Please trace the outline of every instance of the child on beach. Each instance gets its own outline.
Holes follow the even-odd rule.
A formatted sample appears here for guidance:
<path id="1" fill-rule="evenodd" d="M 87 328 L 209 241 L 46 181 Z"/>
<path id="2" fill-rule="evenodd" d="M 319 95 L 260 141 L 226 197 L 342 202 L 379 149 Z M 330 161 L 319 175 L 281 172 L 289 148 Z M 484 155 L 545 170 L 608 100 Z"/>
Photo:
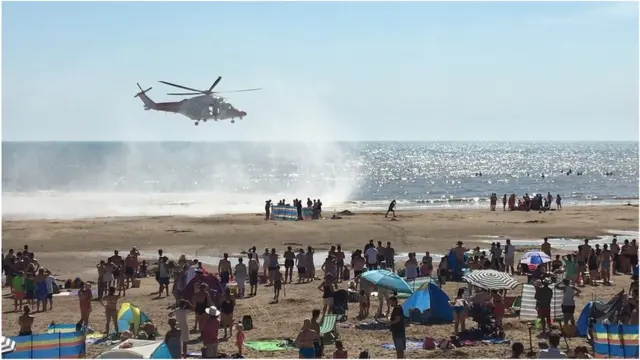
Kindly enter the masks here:
<path id="1" fill-rule="evenodd" d="M 280 270 L 280 265 L 276 265 L 274 273 L 273 271 L 273 280 L 274 296 L 274 300 L 276 303 L 279 301 L 280 291 L 283 287 L 283 276 Z"/>
<path id="2" fill-rule="evenodd" d="M 348 358 L 348 354 L 346 350 L 344 348 L 342 341 L 338 340 L 335 343 L 335 345 L 336 349 L 333 354 L 333 359 L 346 359 Z"/>
<path id="3" fill-rule="evenodd" d="M 244 328 L 242 324 L 238 323 L 236 326 L 236 345 L 238 349 L 238 355 L 242 357 L 243 349 L 243 345 L 245 337 L 244 332 Z"/>
<path id="4" fill-rule="evenodd" d="M 362 319 L 367 318 L 369 315 L 370 306 L 369 299 L 365 291 L 366 290 L 360 290 L 359 295 L 359 302 L 360 308 L 358 317 Z"/>

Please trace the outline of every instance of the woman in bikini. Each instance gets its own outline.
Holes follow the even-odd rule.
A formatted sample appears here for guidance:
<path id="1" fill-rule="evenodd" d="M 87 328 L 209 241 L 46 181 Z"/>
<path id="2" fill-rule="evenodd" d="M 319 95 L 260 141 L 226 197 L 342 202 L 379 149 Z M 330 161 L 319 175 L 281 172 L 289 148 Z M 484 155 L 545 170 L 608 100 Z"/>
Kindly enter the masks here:
<path id="1" fill-rule="evenodd" d="M 460 288 L 454 300 L 449 302 L 453 308 L 454 312 L 454 334 L 457 335 L 459 331 L 466 331 L 466 311 L 468 307 L 468 302 L 463 298 L 464 292 L 464 288 Z"/>
<path id="2" fill-rule="evenodd" d="M 195 319 L 196 317 L 193 331 L 197 331 L 198 327 L 202 331 L 203 326 L 204 322 L 208 319 L 208 315 L 204 312 L 213 302 L 210 296 L 207 284 L 201 283 L 196 285 L 197 289 L 193 296 L 192 302 L 194 305 Z"/>
<path id="3" fill-rule="evenodd" d="M 303 326 L 298 335 L 295 341 L 296 346 L 299 350 L 299 359 L 311 359 L 316 357 L 316 351 L 314 347 L 314 343 L 319 342 L 320 338 L 317 332 L 311 329 L 311 319 L 304 319 Z"/>
<path id="4" fill-rule="evenodd" d="M 116 334 L 119 334 L 118 321 L 117 323 L 118 303 L 119 297 L 116 293 L 116 287 L 109 287 L 108 291 L 108 295 L 104 297 L 100 300 L 100 304 L 105 308 L 105 313 L 106 327 L 105 336 L 108 336 L 111 321 L 113 321 L 114 326 Z"/>

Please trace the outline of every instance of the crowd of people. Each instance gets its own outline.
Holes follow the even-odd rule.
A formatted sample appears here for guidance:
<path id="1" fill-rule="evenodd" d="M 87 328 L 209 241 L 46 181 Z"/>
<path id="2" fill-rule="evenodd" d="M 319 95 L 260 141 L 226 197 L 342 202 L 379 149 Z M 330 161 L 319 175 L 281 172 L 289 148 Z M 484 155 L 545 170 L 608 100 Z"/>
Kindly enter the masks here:
<path id="1" fill-rule="evenodd" d="M 537 211 L 542 212 L 551 210 L 554 201 L 554 197 L 549 191 L 545 197 L 539 193 L 531 196 L 527 193 L 518 200 L 515 194 L 508 195 L 504 194 L 502 198 L 503 211 Z M 492 193 L 490 197 L 490 211 L 496 211 L 497 205 L 499 200 L 496 193 Z M 559 193 L 555 197 L 556 210 L 558 211 L 562 210 L 562 198 Z"/>
<path id="2" fill-rule="evenodd" d="M 271 199 L 265 201 L 265 220 L 270 220 L 273 210 L 274 206 L 295 208 L 297 211 L 297 220 L 304 220 L 303 209 L 304 205 L 302 200 L 295 198 L 292 204 L 288 203 L 285 198 L 278 201 L 277 205 L 273 204 Z M 306 208 L 311 209 L 312 211 L 311 219 L 315 220 L 322 218 L 322 203 L 320 199 L 316 199 L 312 200 L 308 197 L 306 203 Z"/>
<path id="3" fill-rule="evenodd" d="M 340 285 L 358 294 L 359 309 L 358 319 L 369 318 L 373 291 L 377 290 L 378 306 L 373 318 L 387 318 L 398 358 L 404 357 L 406 338 L 404 331 L 404 314 L 395 293 L 362 279 L 364 271 L 381 269 L 400 273 L 409 281 L 421 277 L 437 277 L 440 287 L 448 281 L 460 279 L 463 269 L 492 269 L 514 275 L 526 275 L 528 280 L 536 289 L 536 307 L 543 331 L 548 333 L 550 349 L 541 353 L 541 359 L 556 348 L 555 332 L 550 332 L 551 316 L 552 283 L 563 292 L 563 322 L 575 325 L 575 296 L 579 295 L 582 287 L 587 285 L 610 284 L 611 275 L 629 274 L 638 264 L 638 246 L 636 240 L 625 240 L 621 246 L 615 236 L 610 244 L 592 246 L 586 239 L 576 253 L 552 257 L 551 245 L 545 237 L 539 250 L 552 260 L 536 266 L 516 262 L 516 249 L 508 238 L 503 246 L 500 242 L 493 243 L 489 250 L 469 249 L 460 241 L 450 250 L 455 266 L 449 261 L 440 261 L 435 272 L 433 256 L 427 251 L 419 258 L 416 253 L 409 253 L 407 259 L 396 270 L 397 254 L 391 243 L 371 240 L 360 249 L 345 252 L 340 245 L 331 246 L 319 267 L 324 275 L 316 277 L 316 251 L 311 247 L 294 249 L 290 246 L 280 255 L 275 247 L 259 253 L 255 246 L 233 259 L 225 253 L 214 271 L 208 270 L 196 259 L 188 261 L 184 255 L 172 262 L 162 251 L 158 249 L 157 268 L 150 271 L 148 262 L 141 259 L 140 252 L 134 246 L 124 258 L 117 252 L 97 265 L 97 298 L 105 310 L 105 334 L 109 334 L 111 325 L 122 338 L 143 336 L 148 339 L 156 337 L 156 328 L 152 321 L 141 325 L 139 334 L 132 333 L 133 329 L 119 329 L 117 319 L 119 302 L 140 278 L 153 274 L 158 284 L 157 298 L 174 296 L 175 306 L 168 321 L 169 327 L 165 340 L 174 358 L 185 358 L 191 330 L 197 332 L 204 346 L 203 357 L 216 358 L 218 351 L 218 331 L 223 330 L 225 340 L 234 337 L 238 352 L 242 356 L 244 337 L 243 324 L 235 319 L 236 300 L 257 295 L 261 284 L 272 288 L 274 303 L 279 301 L 281 291 L 285 291 L 286 284 L 311 282 L 321 280 L 317 288 L 322 299 L 322 309 L 313 309 L 310 318 L 304 320 L 296 341 L 301 358 L 318 358 L 325 351 L 318 328 L 323 316 L 337 312 Z M 37 262 L 33 253 L 26 247 L 16 255 L 12 248 L 4 258 L 3 268 L 12 291 L 16 310 L 22 307 L 23 313 L 18 320 L 20 336 L 31 334 L 34 317 L 31 307 L 36 306 L 35 312 L 52 310 L 56 279 Z M 450 302 L 454 314 L 453 337 L 467 330 L 467 320 L 474 309 L 487 309 L 501 327 L 507 306 L 506 293 L 498 291 L 478 291 L 470 300 L 461 288 Z M 80 282 L 78 294 L 80 317 L 78 328 L 88 328 L 93 299 L 92 284 Z M 629 290 L 621 319 L 622 323 L 638 323 L 638 286 L 637 275 Z M 204 277 L 215 272 L 221 288 L 212 289 Z M 336 343 L 335 358 L 348 356 L 342 343 Z M 187 315 L 192 310 L 196 315 L 194 324 L 188 324 Z M 514 343 L 513 356 L 522 356 L 521 348 Z M 245 282 L 249 282 L 249 293 L 245 292 Z M 232 292 L 232 281 L 237 291 Z M 192 291 L 187 286 L 193 282 Z"/>

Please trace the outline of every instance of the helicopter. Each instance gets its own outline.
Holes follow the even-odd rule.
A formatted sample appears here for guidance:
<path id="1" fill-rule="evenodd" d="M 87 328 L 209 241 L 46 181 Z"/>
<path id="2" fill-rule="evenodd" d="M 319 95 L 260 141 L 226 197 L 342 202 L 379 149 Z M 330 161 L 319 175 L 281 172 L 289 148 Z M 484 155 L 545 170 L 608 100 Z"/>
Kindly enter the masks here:
<path id="1" fill-rule="evenodd" d="M 190 93 L 169 93 L 166 95 L 177 95 L 181 96 L 192 95 L 197 95 L 197 96 L 175 102 L 164 102 L 156 103 L 145 94 L 153 88 L 150 87 L 144 91 L 138 82 L 137 86 L 141 90 L 134 97 L 139 97 L 144 104 L 144 109 L 175 113 L 181 114 L 194 121 L 197 127 L 200 121 L 206 122 L 212 118 L 214 121 L 231 119 L 231 123 L 235 123 L 235 119 L 242 120 L 247 113 L 236 108 L 223 97 L 213 94 L 223 93 L 255 91 L 262 89 L 257 88 L 229 91 L 215 92 L 213 90 L 222 79 L 220 75 L 208 90 L 199 90 L 163 81 L 158 81 L 167 85 L 191 91 Z"/>

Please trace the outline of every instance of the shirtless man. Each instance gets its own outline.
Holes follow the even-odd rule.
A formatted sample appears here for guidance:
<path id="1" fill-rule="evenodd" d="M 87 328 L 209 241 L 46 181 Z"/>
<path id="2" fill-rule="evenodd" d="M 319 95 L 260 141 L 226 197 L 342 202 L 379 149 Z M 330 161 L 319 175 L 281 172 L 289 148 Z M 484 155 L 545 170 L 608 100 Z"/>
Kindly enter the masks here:
<path id="1" fill-rule="evenodd" d="M 548 239 L 549 238 L 545 237 L 541 246 L 541 251 L 547 255 L 551 258 L 551 245 L 552 244 L 548 243 Z M 544 266 L 548 268 L 547 269 L 550 267 L 550 263 Z"/>
<path id="2" fill-rule="evenodd" d="M 231 263 L 228 259 L 228 254 L 224 252 L 223 257 L 219 262 L 218 268 L 218 272 L 220 276 L 220 281 L 223 288 L 225 288 L 228 283 L 229 283 L 231 271 L 232 271 L 231 267 Z"/>
<path id="3" fill-rule="evenodd" d="M 138 266 L 138 262 L 137 255 L 136 257 L 133 253 L 129 253 L 131 254 L 128 254 L 124 261 L 126 281 L 126 288 L 130 287 L 134 277 L 137 271 Z"/>
<path id="4" fill-rule="evenodd" d="M 461 265 L 464 264 L 464 256 L 468 249 L 467 248 L 463 246 L 463 242 L 462 241 L 458 241 L 455 248 L 453 249 L 456 260 L 457 266 L 456 265 L 456 270 L 460 270 L 461 269 Z"/>
<path id="5" fill-rule="evenodd" d="M 20 329 L 18 336 L 25 336 L 32 335 L 32 326 L 34 322 L 34 318 L 31 314 L 31 310 L 29 306 L 25 305 L 23 309 L 23 314 L 19 316 L 18 320 L 18 324 Z"/>
<path id="6" fill-rule="evenodd" d="M 611 267 L 611 263 L 613 259 L 613 253 L 608 249 L 608 245 L 604 243 L 603 249 L 599 255 L 600 267 L 602 279 L 604 285 L 610 285 Z"/>
<path id="7" fill-rule="evenodd" d="M 306 255 L 304 249 L 300 249 L 298 254 L 297 254 L 295 258 L 298 271 L 298 283 L 306 283 L 307 281 L 307 276 Z"/>
<path id="8" fill-rule="evenodd" d="M 284 278 L 284 282 L 286 282 L 288 277 L 290 284 L 292 281 L 293 270 L 295 262 L 295 255 L 293 251 L 291 246 L 287 246 L 287 251 L 284 252 L 283 256 L 285 260 L 284 261 L 285 273 Z"/>
<path id="9" fill-rule="evenodd" d="M 114 265 L 115 269 L 113 273 L 115 279 L 117 280 L 119 278 L 119 274 L 120 270 L 123 266 L 123 259 L 119 254 L 118 250 L 114 250 L 114 255 L 108 258 L 108 262 L 112 263 Z"/>
<path id="10" fill-rule="evenodd" d="M 100 299 L 100 303 L 105 309 L 105 314 L 106 326 L 105 335 L 107 335 L 108 337 L 111 320 L 113 323 L 115 328 L 115 332 L 119 334 L 118 321 L 117 323 L 118 306 L 118 302 L 119 298 L 116 294 L 116 288 L 112 286 L 108 290 L 108 295 Z"/>
<path id="11" fill-rule="evenodd" d="M 319 332 L 317 332 L 312 328 L 312 324 L 311 319 L 304 319 L 303 326 L 298 335 L 295 341 L 296 346 L 299 350 L 299 359 L 309 359 L 316 358 L 315 344 L 320 342 Z"/>
<path id="12" fill-rule="evenodd" d="M 249 273 L 250 292 L 249 296 L 253 296 L 257 295 L 259 267 L 259 264 L 257 259 L 257 255 L 254 251 L 254 253 L 248 253 L 249 259 L 248 269 Z"/>

